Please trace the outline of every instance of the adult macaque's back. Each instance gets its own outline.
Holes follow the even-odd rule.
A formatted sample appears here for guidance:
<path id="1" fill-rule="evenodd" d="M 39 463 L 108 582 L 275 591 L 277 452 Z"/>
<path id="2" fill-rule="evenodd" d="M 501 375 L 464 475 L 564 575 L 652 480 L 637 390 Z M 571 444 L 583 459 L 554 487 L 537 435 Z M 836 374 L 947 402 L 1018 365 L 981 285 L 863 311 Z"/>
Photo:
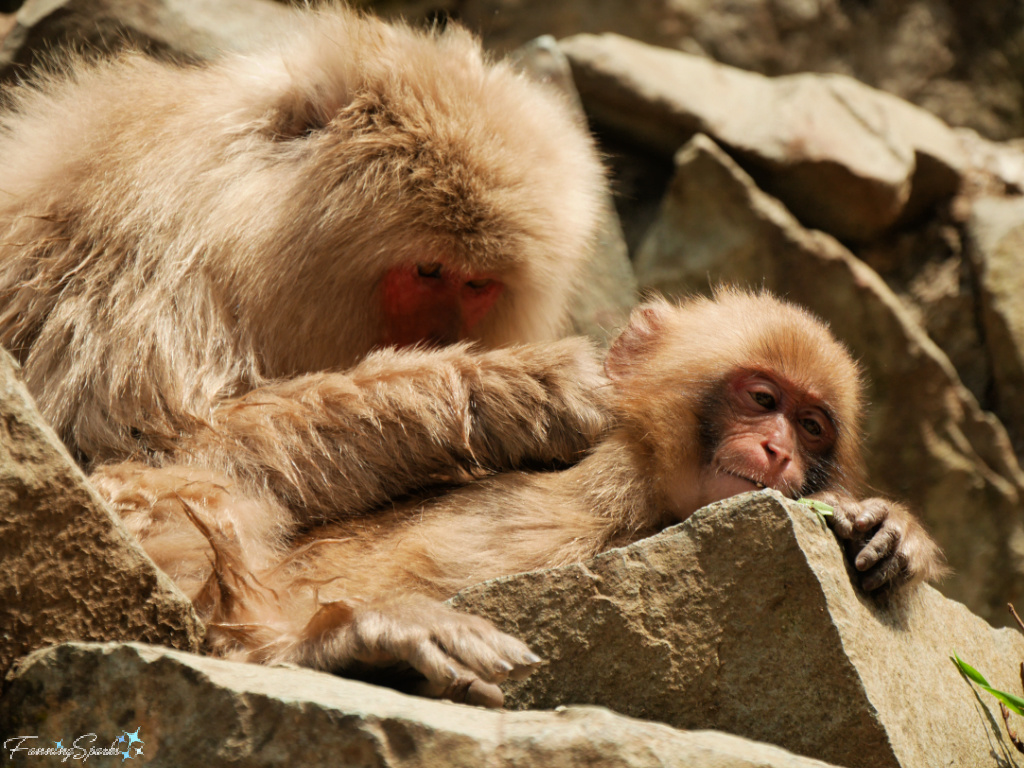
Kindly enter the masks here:
<path id="1" fill-rule="evenodd" d="M 418 486 L 531 462 L 571 462 L 603 428 L 604 417 L 592 391 L 601 378 L 586 344 L 577 341 L 483 353 L 463 347 L 368 354 L 380 348 L 477 342 L 485 348 L 556 339 L 565 329 L 567 302 L 592 244 L 604 176 L 585 127 L 560 96 L 482 57 L 478 44 L 464 29 L 422 33 L 337 9 L 320 13 L 298 11 L 275 45 L 201 66 L 177 67 L 130 53 L 100 64 L 80 61 L 8 93 L 9 108 L 0 119 L 0 343 L 16 355 L 43 413 L 113 501 L 138 513 L 202 480 L 229 492 L 226 500 L 203 494 L 197 504 L 215 522 L 226 509 L 250 508 L 239 528 L 287 534 L 294 521 L 322 520 L 367 509 Z"/>

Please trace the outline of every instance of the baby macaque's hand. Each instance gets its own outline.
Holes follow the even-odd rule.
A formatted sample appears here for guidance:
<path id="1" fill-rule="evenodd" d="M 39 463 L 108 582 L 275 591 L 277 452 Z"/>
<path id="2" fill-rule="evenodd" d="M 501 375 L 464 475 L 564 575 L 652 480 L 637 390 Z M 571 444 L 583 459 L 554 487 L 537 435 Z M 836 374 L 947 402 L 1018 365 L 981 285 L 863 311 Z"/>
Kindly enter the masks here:
<path id="1" fill-rule="evenodd" d="M 341 657 L 373 666 L 389 665 L 404 661 L 427 679 L 415 689 L 421 695 L 490 707 L 502 707 L 503 695 L 497 684 L 509 678 L 520 680 L 530 675 L 542 661 L 524 643 L 500 631 L 483 618 L 458 612 L 439 602 L 421 596 L 410 595 L 387 600 L 375 601 L 356 607 L 350 621 L 334 639 L 335 649 Z"/>
<path id="2" fill-rule="evenodd" d="M 940 549 L 909 510 L 901 504 L 882 498 L 872 498 L 861 500 L 826 492 L 812 497 L 833 507 L 835 513 L 829 518 L 832 529 L 843 545 L 848 557 L 860 575 L 860 584 L 865 591 L 882 594 L 919 581 L 936 581 L 947 572 Z"/>

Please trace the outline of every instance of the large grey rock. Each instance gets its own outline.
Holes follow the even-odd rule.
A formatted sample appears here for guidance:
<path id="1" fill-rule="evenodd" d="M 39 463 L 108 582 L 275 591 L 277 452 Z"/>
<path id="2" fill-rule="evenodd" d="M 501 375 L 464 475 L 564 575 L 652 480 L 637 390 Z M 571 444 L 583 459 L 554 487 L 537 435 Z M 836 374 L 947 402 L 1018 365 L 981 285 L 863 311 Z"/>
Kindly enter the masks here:
<path id="1" fill-rule="evenodd" d="M 801 72 L 840 72 L 915 102 L 952 124 L 972 126 L 997 139 L 1024 133 L 1024 6 L 1017 2 L 996 1 L 965 3 L 954 0 L 887 0 L 883 2 L 858 2 L 782 0 L 705 0 L 701 2 L 605 0 L 435 0 L 374 0 L 373 6 L 407 14 L 442 8 L 456 12 L 462 21 L 482 31 L 488 44 L 505 51 L 543 32 L 562 37 L 582 32 L 614 32 L 653 44 L 699 54 L 736 67 L 774 75 Z"/>
<path id="2" fill-rule="evenodd" d="M 206 0 L 27 0 L 15 16 L 15 23 L 0 45 L 0 81 L 18 78 L 53 57 L 55 51 L 66 48 L 91 52 L 111 52 L 127 44 L 158 56 L 177 60 L 194 61 L 209 58 L 224 50 L 234 50 L 273 35 L 290 12 L 286 7 L 271 0 L 219 0 L 213 4 Z"/>
<path id="3" fill-rule="evenodd" d="M 71 639 L 102 640 L 142 640 L 195 650 L 201 642 L 202 627 L 189 602 L 141 551 L 91 487 L 51 428 L 44 422 L 19 377 L 17 365 L 7 352 L 0 349 L 0 551 L 4 563 L 0 571 L 0 675 L 6 671 L 15 659 L 40 646 Z"/>
<path id="4" fill-rule="evenodd" d="M 804 229 L 780 203 L 759 190 L 749 176 L 706 137 L 699 137 L 677 155 L 677 168 L 658 222 L 654 224 L 634 264 L 642 288 L 655 288 L 669 294 L 706 291 L 711 283 L 723 282 L 766 287 L 805 306 L 825 318 L 863 364 L 869 379 L 868 459 L 870 479 L 874 488 L 907 501 L 921 514 L 945 550 L 956 574 L 943 585 L 943 591 L 993 622 L 1006 623 L 1005 603 L 1024 598 L 1024 478 L 1003 427 L 989 414 L 982 412 L 973 396 L 963 387 L 947 357 L 925 334 L 880 277 L 827 234 Z"/>
<path id="5" fill-rule="evenodd" d="M 991 406 L 1007 427 L 1019 454 L 1024 452 L 1024 304 L 1024 198 L 984 197 L 974 201 L 972 215 L 968 225 L 970 251 L 980 293 L 981 315 L 991 375 Z"/>
<path id="6" fill-rule="evenodd" d="M 670 155 L 696 133 L 706 133 L 726 148 L 805 223 L 845 239 L 868 240 L 956 192 L 965 160 L 955 132 L 924 110 L 844 76 L 794 75 L 773 79 L 718 64 L 701 57 L 647 45 L 614 34 L 574 36 L 562 41 L 586 109 L 599 126 L 628 135 L 639 143 Z"/>
<path id="7" fill-rule="evenodd" d="M 35 736 L 19 745 L 52 747 L 57 740 L 70 748 L 83 734 L 96 734 L 97 744 L 105 747 L 127 731 L 143 742 L 141 761 L 152 766 L 345 766 L 478 768 L 489 765 L 528 768 L 583 768 L 613 766 L 627 768 L 828 768 L 824 763 L 793 755 L 781 749 L 719 733 L 684 733 L 659 724 L 636 721 L 599 708 L 573 707 L 557 712 L 502 712 L 416 698 L 307 670 L 263 667 L 220 661 L 142 645 L 70 644 L 40 651 L 27 658 L 9 679 L 0 707 L 0 730 L 6 737 Z M 18 752 L 15 765 L 37 765 L 41 758 Z M 139 746 L 135 744 L 129 753 L 134 761 Z M 110 760 L 98 755 L 91 762 Z"/>
<path id="8" fill-rule="evenodd" d="M 546 707 L 572 703 L 601 704 L 633 716 L 656 719 L 678 727 L 719 729 L 853 768 L 1021 765 L 1005 735 L 995 699 L 973 688 L 950 661 L 954 651 L 985 674 L 995 687 L 1020 694 L 1019 664 L 1024 658 L 1024 638 L 1014 629 L 995 630 L 959 604 L 924 586 L 882 608 L 853 587 L 838 542 L 811 511 L 770 491 L 734 498 L 699 511 L 685 522 L 650 539 L 605 553 L 585 563 L 495 580 L 466 590 L 453 601 L 460 609 L 479 613 L 529 642 L 548 662 L 535 675 L 507 690 L 506 704 L 515 707 Z"/>
<path id="9" fill-rule="evenodd" d="M 571 309 L 574 333 L 591 336 L 607 347 L 617 330 L 627 322 L 629 313 L 637 298 L 637 282 L 629 260 L 629 254 L 610 191 L 605 194 L 599 232 Z M 512 58 L 523 71 L 533 78 L 560 91 L 578 107 L 581 122 L 586 120 L 568 61 L 552 36 L 541 36 L 512 53 Z"/>

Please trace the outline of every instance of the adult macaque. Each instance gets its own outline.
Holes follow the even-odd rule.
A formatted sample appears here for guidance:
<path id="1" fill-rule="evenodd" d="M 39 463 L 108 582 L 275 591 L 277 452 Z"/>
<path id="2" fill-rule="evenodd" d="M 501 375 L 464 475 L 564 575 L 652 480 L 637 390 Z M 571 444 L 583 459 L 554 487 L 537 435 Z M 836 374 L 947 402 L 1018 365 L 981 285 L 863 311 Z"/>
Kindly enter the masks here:
<path id="1" fill-rule="evenodd" d="M 611 547 L 638 540 L 686 518 L 704 504 L 767 486 L 793 498 L 813 496 L 834 505 L 833 527 L 854 562 L 865 590 L 886 590 L 943 574 L 940 550 L 903 506 L 877 497 L 861 501 L 855 496 L 860 481 L 861 383 L 857 365 L 821 322 L 806 312 L 769 296 L 723 289 L 713 299 L 692 299 L 677 307 L 659 300 L 638 308 L 604 362 L 616 421 L 608 436 L 579 464 L 559 472 L 502 474 L 429 500 L 397 505 L 378 514 L 324 526 L 311 532 L 303 545 L 263 568 L 249 562 L 245 545 L 203 524 L 203 499 L 196 496 L 189 513 L 213 545 L 217 566 L 178 576 L 191 583 L 197 606 L 210 621 L 213 649 L 227 656 L 268 662 L 293 661 L 332 670 L 405 661 L 426 677 L 425 692 L 481 703 L 501 703 L 496 684 L 508 676 L 527 675 L 538 660 L 524 645 L 476 617 L 459 614 L 436 601 L 487 578 L 583 560 Z"/>
<path id="2" fill-rule="evenodd" d="M 0 122 L 0 343 L 14 353 L 45 417 L 108 494 L 132 494 L 156 509 L 197 484 L 212 483 L 223 506 L 223 524 L 246 527 L 255 547 L 272 545 L 299 526 L 366 511 L 402 493 L 438 482 L 460 482 L 483 471 L 573 462 L 601 432 L 606 418 L 594 390 L 601 377 L 588 344 L 575 340 L 483 354 L 462 346 L 398 353 L 384 347 L 475 342 L 484 347 L 555 339 L 566 330 L 567 303 L 592 244 L 605 179 L 586 127 L 559 95 L 483 57 L 478 43 L 463 29 L 424 33 L 335 9 L 319 13 L 298 12 L 276 45 L 202 66 L 178 67 L 131 53 L 107 62 L 77 62 L 9 92 Z"/>

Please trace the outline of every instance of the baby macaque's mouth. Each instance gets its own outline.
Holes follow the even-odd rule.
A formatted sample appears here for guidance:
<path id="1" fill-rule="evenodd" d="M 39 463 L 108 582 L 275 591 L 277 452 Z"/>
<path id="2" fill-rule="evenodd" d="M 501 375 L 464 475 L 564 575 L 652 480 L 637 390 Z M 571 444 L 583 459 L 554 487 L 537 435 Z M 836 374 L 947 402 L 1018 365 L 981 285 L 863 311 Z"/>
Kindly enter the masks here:
<path id="1" fill-rule="evenodd" d="M 725 470 L 725 474 L 727 474 L 752 484 L 758 488 L 756 489 L 764 489 L 767 487 L 765 483 L 735 472 L 729 470 Z"/>

